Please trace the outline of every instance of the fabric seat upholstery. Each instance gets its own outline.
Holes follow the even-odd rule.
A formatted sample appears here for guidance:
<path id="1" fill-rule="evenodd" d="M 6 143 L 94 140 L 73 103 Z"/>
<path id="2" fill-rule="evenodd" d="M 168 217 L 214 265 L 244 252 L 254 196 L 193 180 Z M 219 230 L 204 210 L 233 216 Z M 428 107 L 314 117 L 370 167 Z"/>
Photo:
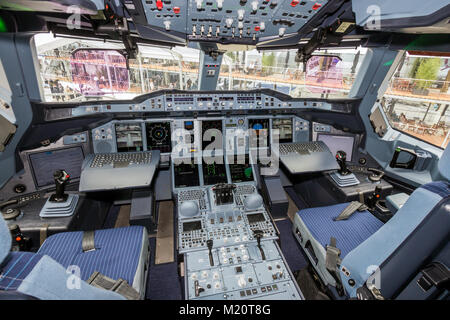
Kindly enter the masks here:
<path id="1" fill-rule="evenodd" d="M 38 251 L 39 254 L 49 256 L 66 268 L 70 266 L 79 266 L 82 280 L 87 280 L 96 271 L 115 280 L 121 278 L 125 280 L 139 292 L 143 293 L 145 284 L 145 278 L 144 273 L 148 259 L 148 235 L 146 229 L 141 226 L 131 226 L 122 228 L 99 230 L 95 231 L 95 250 L 83 252 L 82 245 L 83 232 L 73 232 L 61 233 L 53 235 L 46 240 Z"/>
<path id="2" fill-rule="evenodd" d="M 8 298 L 33 299 L 86 300 L 122 300 L 126 298 L 117 293 L 92 286 L 84 282 L 95 270 L 116 280 L 120 278 L 125 280 L 139 292 L 143 299 L 145 295 L 146 265 L 149 260 L 149 250 L 148 235 L 146 229 L 138 226 L 115 229 L 100 230 L 95 232 L 95 250 L 87 252 L 81 252 L 83 232 L 70 232 L 53 235 L 46 240 L 38 253 L 24 252 L 11 252 L 11 235 L 7 225 L 0 214 L 0 296 Z M 70 266 L 78 266 L 80 274 L 71 271 L 77 268 L 67 268 Z"/>
<path id="3" fill-rule="evenodd" d="M 83 232 L 69 232 L 56 234 L 48 238 L 42 245 L 38 252 L 40 254 L 49 256 L 61 264 L 64 268 L 74 265 L 79 267 L 81 272 L 81 279 L 86 280 L 96 271 L 115 280 L 121 278 L 125 280 L 131 285 L 133 285 L 140 260 L 144 244 L 144 228 L 140 226 L 132 226 L 123 228 L 100 230 L 95 231 L 95 250 L 86 252 L 83 252 L 82 245 Z"/>
<path id="4" fill-rule="evenodd" d="M 295 236 L 309 258 L 312 265 L 321 278 L 325 285 L 336 286 L 335 280 L 326 268 L 326 245 L 330 243 L 330 238 L 333 237 L 337 239 L 337 246 L 341 251 L 341 259 L 369 237 L 382 226 L 382 222 L 375 217 L 368 211 L 356 212 L 346 220 L 334 221 L 333 218 L 337 217 L 345 208 L 350 203 L 343 203 L 335 205 L 322 207 L 304 209 L 299 211 L 294 217 L 293 230 Z"/>
<path id="5" fill-rule="evenodd" d="M 369 282 L 377 287 L 385 298 L 394 298 L 398 296 L 402 286 L 407 285 L 410 278 L 417 273 L 426 261 L 430 259 L 446 245 L 450 236 L 450 157 L 450 147 L 447 147 L 439 161 L 438 166 L 439 172 L 444 181 L 431 182 L 416 189 L 390 220 L 384 225 L 365 214 L 355 213 L 347 220 L 341 221 L 332 221 L 344 208 L 347 204 L 301 210 L 294 218 L 293 232 L 305 251 L 325 285 L 336 286 L 336 282 L 326 268 L 326 252 L 325 247 L 331 236 L 337 238 L 337 246 L 341 251 L 340 279 L 346 293 L 350 297 L 356 297 L 357 289 Z"/>
<path id="6" fill-rule="evenodd" d="M 349 204 L 349 202 L 330 206 L 305 209 L 298 212 L 298 214 L 314 237 L 324 248 L 329 244 L 331 237 L 336 237 L 338 246 L 341 251 L 341 258 L 345 257 L 351 251 L 381 227 L 383 223 L 375 217 L 369 211 L 356 212 L 346 220 L 334 221 L 333 218 L 337 217 Z"/>

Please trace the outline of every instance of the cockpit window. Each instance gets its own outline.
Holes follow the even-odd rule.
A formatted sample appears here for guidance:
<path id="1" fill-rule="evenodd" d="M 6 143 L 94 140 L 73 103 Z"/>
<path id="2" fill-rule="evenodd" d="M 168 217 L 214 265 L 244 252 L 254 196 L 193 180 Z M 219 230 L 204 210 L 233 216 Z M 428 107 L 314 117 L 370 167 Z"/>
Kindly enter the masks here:
<path id="1" fill-rule="evenodd" d="M 413 52 L 406 52 L 401 61 L 389 84 L 388 88 L 381 100 L 385 113 L 392 127 L 438 147 L 445 148 L 450 140 L 450 58 L 432 54 L 426 55 Z"/>
<path id="2" fill-rule="evenodd" d="M 260 88 L 270 88 L 284 93 L 294 97 L 312 98 L 316 97 L 325 98 L 347 98 L 367 49 L 363 48 L 351 49 L 317 50 L 305 68 L 303 62 L 296 62 L 296 50 L 264 51 L 257 52 L 257 50 L 228 52 L 224 55 L 217 89 L 225 90 L 246 90 Z M 331 66 L 325 71 L 318 55 L 330 56 Z"/>
<path id="3" fill-rule="evenodd" d="M 123 44 L 95 40 L 55 37 L 50 34 L 37 34 L 35 39 L 40 67 L 40 74 L 44 90 L 44 102 L 60 102 L 94 100 L 116 100 L 131 99 L 142 94 L 164 89 L 196 90 L 198 82 L 199 50 L 190 48 L 181 47 L 167 48 L 145 45 L 139 45 L 139 56 L 135 59 L 130 59 L 128 71 L 125 61 L 116 54 L 105 54 L 105 51 L 98 51 L 82 50 L 80 54 L 76 53 L 81 49 L 97 49 L 101 48 L 116 49 L 123 49 Z"/>

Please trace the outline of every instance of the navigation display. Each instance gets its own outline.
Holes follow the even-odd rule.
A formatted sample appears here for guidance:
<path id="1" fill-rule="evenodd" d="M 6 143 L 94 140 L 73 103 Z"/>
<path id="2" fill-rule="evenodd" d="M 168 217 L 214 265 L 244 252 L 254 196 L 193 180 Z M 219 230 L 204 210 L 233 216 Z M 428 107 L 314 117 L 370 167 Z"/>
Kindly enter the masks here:
<path id="1" fill-rule="evenodd" d="M 33 153 L 29 155 L 30 164 L 35 180 L 36 186 L 39 188 L 54 185 L 54 179 L 53 174 L 56 170 L 63 169 L 69 174 L 72 180 L 80 178 L 81 172 L 81 168 L 84 158 L 82 147 L 73 147 L 71 148 L 67 148 L 55 150 Z"/>
<path id="2" fill-rule="evenodd" d="M 269 147 L 270 145 L 270 132 L 269 119 L 248 119 L 248 124 L 249 130 L 251 130 L 250 135 L 249 144 L 250 142 L 250 148 L 254 148 Z"/>
<path id="3" fill-rule="evenodd" d="M 143 146 L 142 129 L 140 123 L 130 123 L 126 124 L 122 123 L 117 123 L 115 126 L 117 146 L 117 152 L 136 152 L 143 151 Z"/>
<path id="4" fill-rule="evenodd" d="M 225 165 L 223 159 L 223 157 L 219 158 L 215 158 L 217 159 L 212 158 L 213 162 L 209 164 L 205 162 L 205 159 L 203 159 L 203 171 L 204 185 L 214 185 L 220 183 L 226 183 L 227 181 L 227 177 Z M 222 163 L 218 163 L 220 158 L 221 162 Z"/>
<path id="5" fill-rule="evenodd" d="M 279 131 L 279 143 L 288 143 L 292 142 L 293 134 L 293 129 L 292 118 L 280 119 L 277 118 L 272 120 L 272 129 L 278 129 Z"/>
<path id="6" fill-rule="evenodd" d="M 171 131 L 170 122 L 147 122 L 146 126 L 147 146 L 148 150 L 160 150 L 161 153 L 168 153 L 172 151 L 171 138 Z"/>
<path id="7" fill-rule="evenodd" d="M 199 173 L 198 164 L 190 163 L 181 163 L 179 164 L 174 164 L 174 174 L 175 186 L 176 188 L 200 186 L 199 179 Z"/>
<path id="8" fill-rule="evenodd" d="M 207 121 L 202 121 L 202 150 L 205 150 L 209 145 L 214 144 L 215 148 L 221 150 L 222 148 L 222 139 L 223 135 L 222 126 L 222 120 L 209 120 Z M 205 133 L 208 131 L 207 139 L 205 139 Z M 213 147 L 211 146 L 208 148 L 211 149 Z M 217 139 L 221 139 L 218 142 Z"/>
<path id="9" fill-rule="evenodd" d="M 229 160 L 229 165 L 231 178 L 233 183 L 245 182 L 254 181 L 253 169 L 251 164 L 250 163 L 248 154 L 246 154 L 244 160 L 245 158 L 244 163 L 240 163 L 238 162 L 243 162 L 243 159 L 236 156 L 235 155 L 233 160 L 233 158 L 228 158 Z"/>

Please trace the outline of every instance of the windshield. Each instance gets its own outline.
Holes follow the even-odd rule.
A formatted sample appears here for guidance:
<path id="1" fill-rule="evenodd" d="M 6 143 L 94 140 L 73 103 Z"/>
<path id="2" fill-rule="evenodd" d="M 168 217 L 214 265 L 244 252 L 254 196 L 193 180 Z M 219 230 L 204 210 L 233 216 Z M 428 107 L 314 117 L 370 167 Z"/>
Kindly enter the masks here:
<path id="1" fill-rule="evenodd" d="M 118 52 L 98 50 L 104 48 L 122 50 L 123 44 L 84 39 L 55 37 L 51 34 L 37 34 L 35 38 L 40 67 L 40 74 L 44 88 L 44 102 L 60 102 L 94 100 L 120 100 L 131 99 L 139 95 L 163 89 L 198 90 L 200 51 L 196 49 L 183 47 L 166 48 L 148 45 L 139 45 L 139 53 L 136 59 L 130 59 L 128 68 L 125 60 Z M 347 97 L 366 50 L 362 48 L 321 51 L 315 53 L 332 56 L 333 65 L 331 69 L 324 71 L 319 57 L 312 57 L 305 71 L 303 63 L 295 62 L 296 50 L 286 50 L 274 52 L 259 52 L 255 50 L 227 52 L 224 56 L 217 85 L 217 90 L 248 90 L 262 88 L 269 88 L 296 97 L 342 98 Z"/>
<path id="2" fill-rule="evenodd" d="M 273 52 L 268 51 L 260 52 L 256 50 L 226 53 L 222 63 L 218 89 L 225 90 L 245 90 L 259 88 L 270 88 L 295 97 L 346 98 L 352 86 L 364 56 L 367 50 L 363 48 L 355 49 L 341 49 L 322 51 L 316 51 L 314 55 L 324 55 L 335 57 L 336 61 L 332 69 L 324 71 L 317 67 L 319 57 L 312 57 L 305 71 L 303 63 L 295 62 L 296 50 L 285 50 Z"/>
<path id="3" fill-rule="evenodd" d="M 54 37 L 50 34 L 37 34 L 35 39 L 40 67 L 40 74 L 44 88 L 44 102 L 58 102 L 96 100 L 121 100 L 130 99 L 143 94 L 163 89 L 196 90 L 198 82 L 199 50 L 190 48 L 181 47 L 167 48 L 152 46 L 139 46 L 138 58 L 129 60 L 129 71 L 126 65 L 126 60 L 119 61 L 116 53 L 110 54 L 107 59 L 104 51 L 90 51 L 82 50 L 83 54 L 77 54 L 77 49 L 84 48 L 98 49 L 103 48 L 123 50 L 123 44 L 91 40 Z"/>

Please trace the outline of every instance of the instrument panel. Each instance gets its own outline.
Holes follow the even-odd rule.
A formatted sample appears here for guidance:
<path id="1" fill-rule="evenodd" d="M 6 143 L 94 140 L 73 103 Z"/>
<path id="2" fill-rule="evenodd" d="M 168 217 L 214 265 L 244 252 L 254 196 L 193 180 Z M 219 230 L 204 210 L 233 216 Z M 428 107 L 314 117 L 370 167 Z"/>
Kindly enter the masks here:
<path id="1" fill-rule="evenodd" d="M 294 115 L 278 116 L 242 116 L 220 117 L 190 119 L 181 117 L 173 120 L 161 119 L 143 120 L 114 120 L 91 131 L 94 153 L 131 152 L 159 150 L 163 154 L 175 155 L 180 158 L 193 156 L 201 152 L 221 152 L 225 151 L 229 154 L 245 154 L 251 148 L 269 147 L 276 138 L 275 133 L 279 133 L 279 142 L 305 142 L 310 140 L 310 122 Z"/>
<path id="2" fill-rule="evenodd" d="M 242 0 L 238 1 L 222 0 L 175 0 L 169 1 L 153 0 L 142 0 L 143 9 L 149 26 L 176 36 L 182 37 L 189 41 L 211 41 L 229 43 L 236 43 L 255 44 L 259 41 L 272 38 L 280 38 L 295 33 L 317 13 L 329 0 L 272 0 Z"/>
<path id="3" fill-rule="evenodd" d="M 336 102 L 331 102 L 324 99 L 312 99 L 294 98 L 272 90 L 266 89 L 241 92 L 243 91 L 210 91 L 206 92 L 198 91 L 194 92 L 190 91 L 168 90 L 164 90 L 140 96 L 128 102 L 108 102 L 100 101 L 93 103 L 87 102 L 75 107 L 70 108 L 70 116 L 75 117 L 84 116 L 99 113 L 160 113 L 164 112 L 168 113 L 187 112 L 207 112 L 230 111 L 236 112 L 254 110 L 279 110 L 281 111 L 299 109 L 314 109 L 346 113 L 350 113 L 352 110 L 351 100 L 344 100 Z"/>

